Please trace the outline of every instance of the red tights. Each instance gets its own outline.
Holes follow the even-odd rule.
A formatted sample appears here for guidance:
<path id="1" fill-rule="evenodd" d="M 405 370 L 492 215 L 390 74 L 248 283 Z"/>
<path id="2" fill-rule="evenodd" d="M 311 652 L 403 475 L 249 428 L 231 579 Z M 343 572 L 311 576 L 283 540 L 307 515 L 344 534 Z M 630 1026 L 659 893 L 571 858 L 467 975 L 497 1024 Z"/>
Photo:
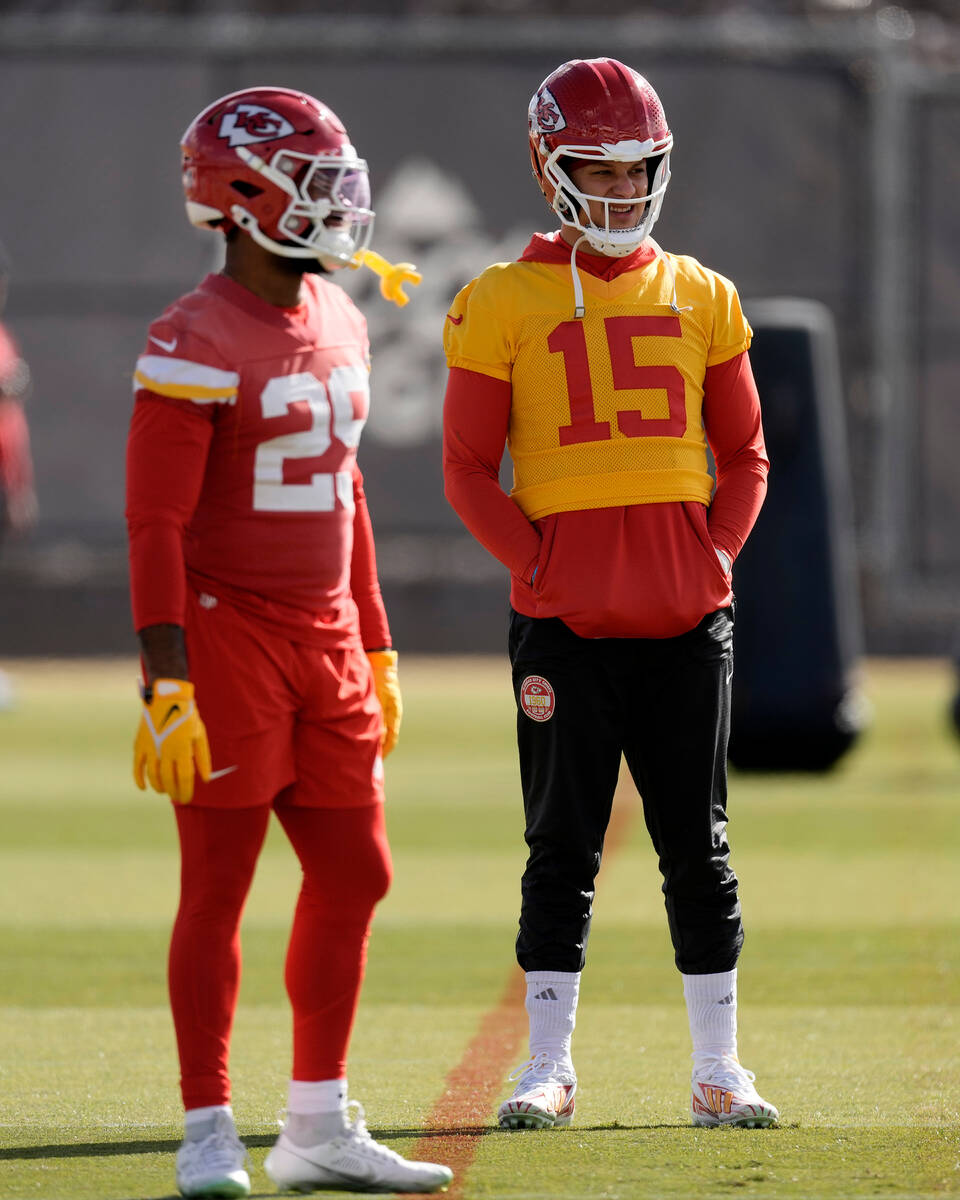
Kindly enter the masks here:
<path id="1" fill-rule="evenodd" d="M 369 929 L 375 905 L 386 894 L 392 876 L 382 803 L 358 808 L 323 809 L 277 805 L 275 811 L 301 863 L 303 878 L 286 958 L 285 982 L 293 1013 L 293 1080 L 312 1081 L 344 1078 L 346 1056 L 364 970 Z M 229 1047 L 241 971 L 240 921 L 269 820 L 270 808 L 222 809 L 175 805 L 181 849 L 181 897 L 169 950 L 169 990 L 180 1059 L 182 1097 L 186 1109 L 230 1102 Z"/>

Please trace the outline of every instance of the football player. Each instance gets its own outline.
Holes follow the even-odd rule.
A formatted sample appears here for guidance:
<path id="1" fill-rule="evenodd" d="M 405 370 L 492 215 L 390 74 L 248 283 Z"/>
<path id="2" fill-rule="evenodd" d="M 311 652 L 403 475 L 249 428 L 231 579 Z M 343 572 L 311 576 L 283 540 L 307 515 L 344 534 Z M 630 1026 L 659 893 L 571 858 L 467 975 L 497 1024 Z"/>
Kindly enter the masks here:
<path id="1" fill-rule="evenodd" d="M 30 389 L 31 375 L 28 365 L 21 356 L 16 341 L 0 321 L 0 544 L 8 533 L 17 536 L 27 533 L 36 521 L 37 511 L 29 430 L 24 404 Z M 0 317 L 5 307 L 9 274 L 9 262 L 4 247 L 0 243 Z M 8 675 L 0 669 L 0 711 L 14 703 L 14 687 Z"/>
<path id="2" fill-rule="evenodd" d="M 30 390 L 31 374 L 14 338 L 0 321 L 0 535 L 7 530 L 15 534 L 26 532 L 36 520 L 36 501 L 28 425 L 23 406 Z M 9 276 L 9 261 L 0 243 L 0 317 L 5 309 Z"/>
<path id="3" fill-rule="evenodd" d="M 368 411 L 369 353 L 365 321 L 346 293 L 323 275 L 359 261 L 373 227 L 367 169 L 337 116 L 322 102 L 296 91 L 262 86 L 222 97 L 193 119 L 182 140 L 183 183 L 189 220 L 226 238 L 225 265 L 153 321 L 134 375 L 135 401 L 128 440 L 127 495 L 132 604 L 143 664 L 143 709 L 133 757 L 136 783 L 170 795 L 181 851 L 181 894 L 169 955 L 169 988 L 181 1069 L 186 1134 L 176 1162 L 177 1183 L 184 1196 L 245 1196 L 251 1191 L 245 1153 L 232 1116 L 228 1056 L 240 974 L 239 922 L 272 810 L 301 862 L 302 882 L 286 958 L 285 982 L 293 1013 L 293 1049 L 286 1122 L 264 1165 L 276 1187 L 426 1192 L 446 1187 L 453 1175 L 446 1166 L 408 1161 L 370 1137 L 359 1104 L 347 1099 L 346 1056 L 363 972 L 371 914 L 390 884 L 391 864 L 383 817 L 383 759 L 396 743 L 402 713 L 396 662 L 377 576 L 372 528 L 355 454 Z"/>
<path id="4" fill-rule="evenodd" d="M 670 178 L 671 133 L 657 94 L 645 78 L 619 61 L 603 58 L 565 62 L 540 85 L 529 104 L 529 143 L 534 176 L 560 225 L 556 233 L 534 236 L 518 261 L 493 265 L 458 293 L 444 323 L 449 373 L 444 419 L 445 494 L 468 528 L 512 573 L 509 655 L 512 664 L 527 845 L 516 956 L 526 975 L 531 1054 L 498 1118 L 509 1129 L 565 1126 L 573 1117 L 577 1082 L 570 1050 L 594 893 L 622 753 L 637 785 L 662 874 L 668 922 L 682 979 L 693 1045 L 691 1116 L 696 1125 L 770 1125 L 778 1111 L 760 1097 L 737 1055 L 737 963 L 743 937 L 738 890 L 726 834 L 726 762 L 732 670 L 733 599 L 731 569 L 765 496 L 767 468 L 758 398 L 748 359 L 751 331 L 732 283 L 690 257 L 664 252 L 651 237 Z M 505 440 L 514 466 L 511 495 L 499 487 L 498 473 Z M 708 468 L 708 444 L 716 463 L 716 488 Z"/>

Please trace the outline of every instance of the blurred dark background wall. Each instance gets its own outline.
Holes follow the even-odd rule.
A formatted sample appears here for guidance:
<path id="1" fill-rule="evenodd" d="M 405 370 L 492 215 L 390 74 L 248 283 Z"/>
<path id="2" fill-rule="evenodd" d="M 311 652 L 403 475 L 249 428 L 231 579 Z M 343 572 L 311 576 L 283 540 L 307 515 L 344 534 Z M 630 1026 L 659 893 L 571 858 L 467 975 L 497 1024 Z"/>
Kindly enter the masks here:
<path id="1" fill-rule="evenodd" d="M 397 645 L 414 650 L 500 650 L 506 620 L 506 573 L 463 532 L 442 496 L 438 442 L 445 375 L 441 346 L 442 318 L 454 293 L 487 263 L 517 256 L 531 233 L 554 225 L 528 170 L 525 122 L 527 100 L 541 79 L 566 58 L 612 54 L 647 74 L 662 98 L 675 138 L 673 176 L 656 233 L 662 246 L 694 255 L 735 280 L 746 303 L 789 295 L 826 304 L 837 326 L 856 533 L 856 568 L 870 652 L 947 653 L 960 615 L 960 480 L 956 466 L 960 432 L 960 36 L 954 4 L 900 7 L 855 0 L 817 3 L 601 5 L 580 18 L 571 4 L 387 2 L 340 5 L 8 4 L 0 7 L 0 232 L 14 265 L 6 318 L 34 372 L 30 409 L 42 521 L 27 542 L 6 544 L 0 558 L 0 654 L 131 652 L 123 525 L 123 448 L 131 401 L 131 372 L 151 317 L 219 262 L 217 239 L 190 229 L 183 212 L 178 165 L 178 137 L 197 111 L 223 93 L 262 82 L 300 88 L 324 98 L 343 118 L 372 171 L 380 252 L 419 264 L 425 280 L 402 311 L 381 300 L 373 276 L 340 279 L 369 315 L 374 352 L 373 411 L 360 449 Z"/>

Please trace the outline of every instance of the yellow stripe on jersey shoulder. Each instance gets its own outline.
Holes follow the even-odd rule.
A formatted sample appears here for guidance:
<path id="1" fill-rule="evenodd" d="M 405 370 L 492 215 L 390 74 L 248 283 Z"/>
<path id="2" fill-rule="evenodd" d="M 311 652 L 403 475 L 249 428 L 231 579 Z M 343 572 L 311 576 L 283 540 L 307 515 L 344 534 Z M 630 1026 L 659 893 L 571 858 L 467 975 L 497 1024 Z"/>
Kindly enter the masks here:
<path id="1" fill-rule="evenodd" d="M 196 403 L 235 403 L 239 384 L 239 374 L 187 360 L 145 354 L 138 359 L 133 379 L 134 391 L 141 387 L 166 397 L 190 400 Z"/>

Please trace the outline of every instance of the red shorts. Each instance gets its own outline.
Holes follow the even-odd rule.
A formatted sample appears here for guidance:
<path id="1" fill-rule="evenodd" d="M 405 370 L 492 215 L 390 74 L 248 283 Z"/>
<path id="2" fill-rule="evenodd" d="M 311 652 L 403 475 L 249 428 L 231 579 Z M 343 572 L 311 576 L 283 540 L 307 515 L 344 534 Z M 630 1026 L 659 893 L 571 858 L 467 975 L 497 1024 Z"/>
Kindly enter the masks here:
<path id="1" fill-rule="evenodd" d="M 221 601 L 205 608 L 190 591 L 185 622 L 187 653 L 199 711 L 211 745 L 213 776 L 207 784 L 197 777 L 193 805 L 215 807 L 249 807 L 272 803 L 285 788 L 284 803 L 321 808 L 361 807 L 383 800 L 383 768 L 380 753 L 381 713 L 368 660 L 361 646 L 331 649 L 288 640 Z"/>

